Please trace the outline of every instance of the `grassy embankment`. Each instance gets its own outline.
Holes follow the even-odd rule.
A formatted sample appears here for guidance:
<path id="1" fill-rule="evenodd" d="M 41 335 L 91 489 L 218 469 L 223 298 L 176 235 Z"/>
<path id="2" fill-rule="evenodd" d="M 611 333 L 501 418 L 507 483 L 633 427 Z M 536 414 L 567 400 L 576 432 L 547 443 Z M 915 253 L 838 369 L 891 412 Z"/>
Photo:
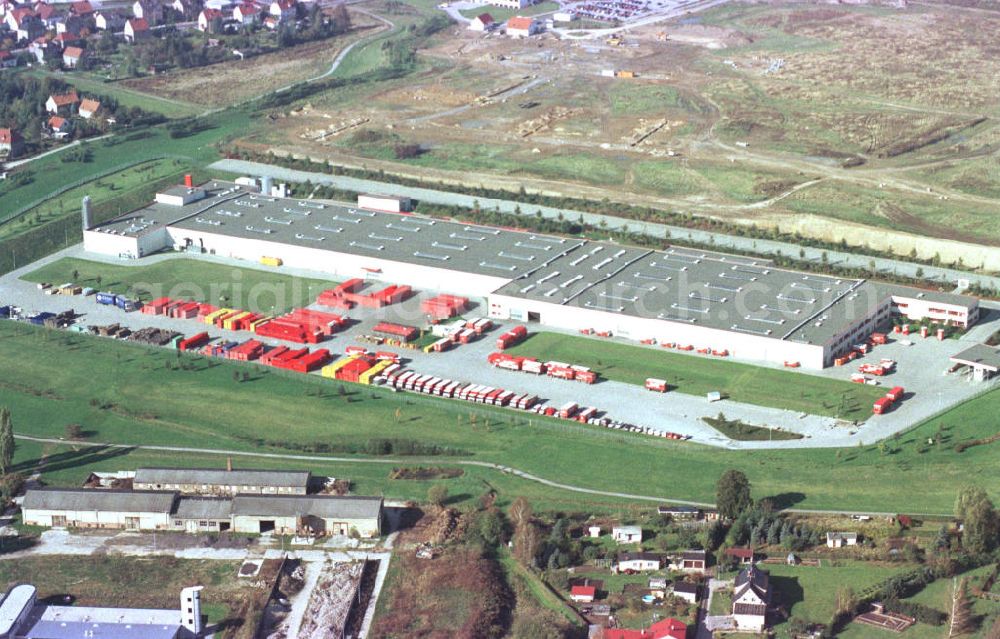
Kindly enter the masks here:
<path id="1" fill-rule="evenodd" d="M 61 438 L 68 423 L 80 423 L 91 441 L 273 452 L 324 451 L 351 460 L 372 452 L 373 440 L 391 439 L 451 449 L 454 455 L 437 455 L 432 464 L 446 467 L 461 459 L 501 463 L 557 481 L 589 488 L 712 502 L 716 480 L 728 467 L 744 470 L 753 482 L 755 497 L 773 497 L 779 506 L 923 513 L 950 512 L 956 492 L 973 477 L 983 486 L 1000 485 L 1000 473 L 990 444 L 955 452 L 955 443 L 995 433 L 992 417 L 1000 407 L 1000 392 L 993 392 L 960 406 L 882 446 L 836 449 L 736 451 L 648 438 L 455 401 L 400 394 L 250 366 L 184 356 L 177 353 L 0 322 L 0 360 L 19 363 L 17 379 L 3 381 L 2 403 L 12 407 L 17 433 Z M 542 509 L 600 509 L 623 500 L 569 492 L 477 467 L 466 467 L 465 475 L 446 482 L 457 503 L 472 499 L 491 486 L 498 491 L 501 505 L 521 493 Z M 153 451 L 71 449 L 21 442 L 18 453 L 19 469 L 32 470 L 43 453 L 48 455 L 42 476 L 52 483 L 79 484 L 90 470 L 133 467 L 159 456 Z M 426 459 L 385 457 L 387 464 L 329 461 L 244 460 L 243 465 L 303 467 L 354 480 L 356 493 L 382 493 L 391 498 L 423 498 L 429 482 L 388 480 L 392 465 L 427 463 Z M 184 453 L 185 464 L 221 466 L 223 457 Z M 252 370 L 251 382 L 234 381 L 234 371 Z M 585 459 L 600 459 L 602 472 L 595 472 Z M 927 439 L 937 436 L 941 443 L 929 446 Z M 921 484 L 919 495 L 905 488 Z"/>

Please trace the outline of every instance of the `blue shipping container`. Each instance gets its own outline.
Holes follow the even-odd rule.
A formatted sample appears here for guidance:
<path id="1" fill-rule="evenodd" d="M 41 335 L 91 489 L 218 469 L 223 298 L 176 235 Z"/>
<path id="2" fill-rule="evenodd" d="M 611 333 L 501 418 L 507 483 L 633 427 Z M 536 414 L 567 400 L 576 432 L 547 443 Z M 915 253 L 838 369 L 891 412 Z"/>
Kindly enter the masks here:
<path id="1" fill-rule="evenodd" d="M 116 304 L 116 297 L 113 293 L 98 292 L 96 295 L 96 302 L 99 304 L 112 305 Z"/>
<path id="2" fill-rule="evenodd" d="M 9 318 L 11 315 L 11 306 L 2 306 L 0 309 L 0 318 Z"/>

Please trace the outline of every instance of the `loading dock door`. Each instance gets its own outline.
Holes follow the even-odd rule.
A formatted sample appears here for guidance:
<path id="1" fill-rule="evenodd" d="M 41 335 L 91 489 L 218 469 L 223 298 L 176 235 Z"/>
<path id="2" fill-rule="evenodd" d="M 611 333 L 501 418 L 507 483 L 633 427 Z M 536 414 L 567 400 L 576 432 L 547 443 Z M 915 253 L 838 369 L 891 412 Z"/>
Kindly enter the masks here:
<path id="1" fill-rule="evenodd" d="M 263 534 L 275 531 L 275 520 L 259 520 L 259 533 Z"/>

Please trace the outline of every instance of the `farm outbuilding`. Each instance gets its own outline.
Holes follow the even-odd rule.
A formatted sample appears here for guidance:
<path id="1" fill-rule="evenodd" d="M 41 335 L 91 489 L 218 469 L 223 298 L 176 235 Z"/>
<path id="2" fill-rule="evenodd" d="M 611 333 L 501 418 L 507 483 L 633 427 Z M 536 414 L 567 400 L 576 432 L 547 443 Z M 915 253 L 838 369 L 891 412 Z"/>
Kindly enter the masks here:
<path id="1" fill-rule="evenodd" d="M 85 249 L 106 255 L 137 258 L 165 249 L 217 255 L 256 262 L 266 257 L 278 265 L 324 272 L 339 280 L 382 281 L 485 300 L 488 317 L 624 338 L 709 354 L 814 369 L 827 367 L 899 316 L 965 328 L 978 320 L 978 299 L 969 296 L 783 269 L 766 259 L 731 255 L 677 246 L 656 250 L 373 210 L 405 208 L 404 197 L 364 196 L 358 201 L 369 207 L 260 195 L 256 187 L 218 181 L 195 187 L 189 184 L 157 194 L 156 203 L 84 231 Z"/>

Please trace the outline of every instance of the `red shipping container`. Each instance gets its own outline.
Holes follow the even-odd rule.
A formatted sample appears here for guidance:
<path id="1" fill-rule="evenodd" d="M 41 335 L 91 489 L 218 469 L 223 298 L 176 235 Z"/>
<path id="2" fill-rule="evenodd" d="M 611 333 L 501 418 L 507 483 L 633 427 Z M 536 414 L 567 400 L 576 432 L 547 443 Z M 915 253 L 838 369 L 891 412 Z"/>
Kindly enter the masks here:
<path id="1" fill-rule="evenodd" d="M 207 343 L 210 339 L 207 332 L 202 332 L 183 340 L 178 343 L 178 350 L 182 351 L 193 350 Z"/>
<path id="2" fill-rule="evenodd" d="M 335 377 L 339 380 L 358 383 L 360 374 L 368 370 L 373 365 L 365 358 L 358 358 L 346 364 L 335 372 Z"/>

